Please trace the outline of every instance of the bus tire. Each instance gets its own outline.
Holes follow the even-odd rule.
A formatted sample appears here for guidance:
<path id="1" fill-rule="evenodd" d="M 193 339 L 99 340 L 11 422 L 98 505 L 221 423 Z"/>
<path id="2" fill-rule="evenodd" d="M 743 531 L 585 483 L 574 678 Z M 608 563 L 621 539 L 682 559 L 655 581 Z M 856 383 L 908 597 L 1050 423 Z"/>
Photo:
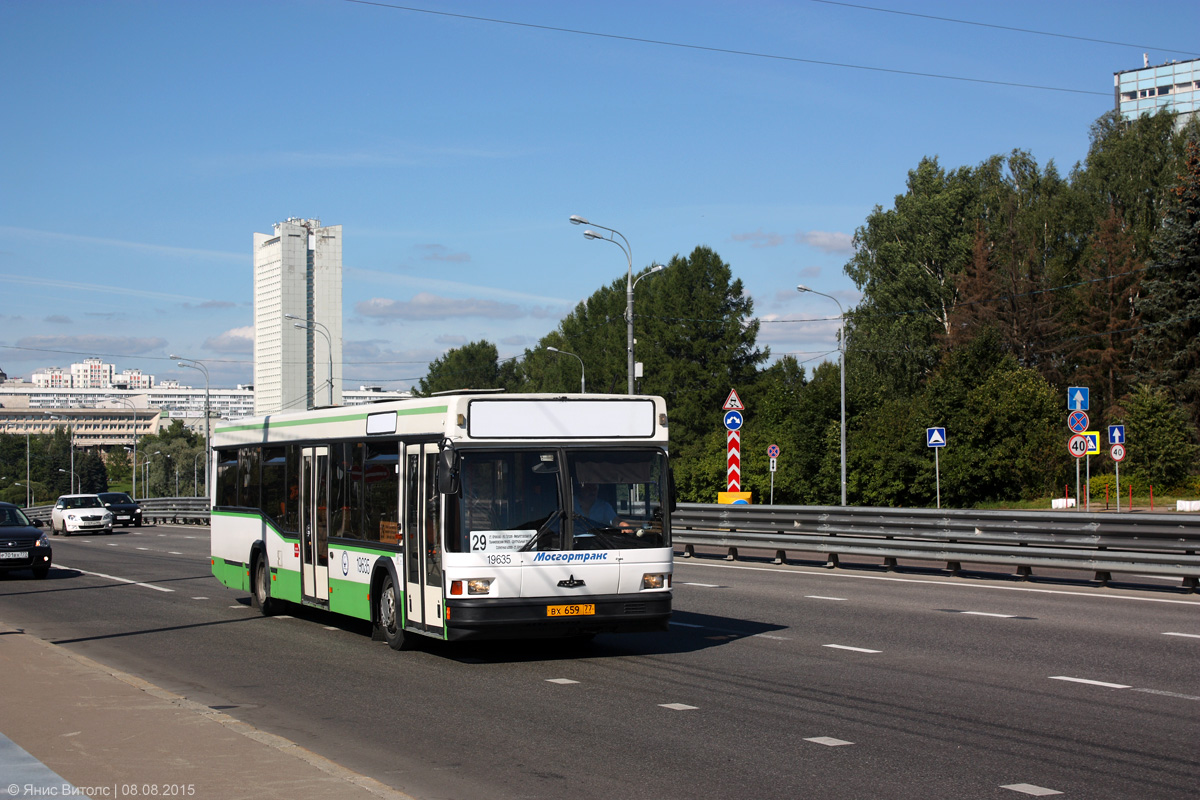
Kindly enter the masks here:
<path id="1" fill-rule="evenodd" d="M 260 553 L 254 562 L 252 589 L 252 605 L 260 610 L 264 616 L 270 616 L 276 613 L 279 602 L 270 596 L 270 572 L 265 555 Z"/>
<path id="2" fill-rule="evenodd" d="M 383 638 L 392 649 L 401 650 L 404 646 L 404 633 L 401 627 L 400 620 L 399 598 L 393 578 L 389 571 L 383 578 L 379 593 L 378 616 L 378 628 Z"/>

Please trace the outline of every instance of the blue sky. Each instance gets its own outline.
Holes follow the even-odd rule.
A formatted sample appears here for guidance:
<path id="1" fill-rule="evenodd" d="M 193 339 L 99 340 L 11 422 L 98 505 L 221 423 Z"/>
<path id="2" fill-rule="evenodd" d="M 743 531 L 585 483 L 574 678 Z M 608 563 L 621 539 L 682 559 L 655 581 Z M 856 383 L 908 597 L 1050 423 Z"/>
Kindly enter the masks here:
<path id="1" fill-rule="evenodd" d="M 843 272 L 853 234 L 876 205 L 890 207 L 908 172 L 927 154 L 954 168 L 1020 147 L 1066 172 L 1087 153 L 1089 124 L 1113 105 L 1112 72 L 1200 55 L 1200 2 L 874 2 L 877 10 L 831 2 L 425 2 L 407 9 L 339 0 L 279 2 L 14 2 L 0 3 L 0 101 L 0 367 L 12 377 L 97 356 L 123 367 L 194 384 L 197 374 L 173 366 L 170 352 L 206 361 L 217 387 L 252 382 L 252 236 L 293 215 L 344 226 L 345 384 L 407 388 L 446 349 L 485 337 L 510 357 L 533 345 L 582 299 L 627 272 L 618 248 L 583 238 L 572 213 L 621 231 L 631 243 L 635 269 L 710 245 L 745 283 L 773 354 L 820 360 L 835 348 L 836 307 L 828 300 L 794 291 L 801 281 L 852 306 L 859 296 Z"/>

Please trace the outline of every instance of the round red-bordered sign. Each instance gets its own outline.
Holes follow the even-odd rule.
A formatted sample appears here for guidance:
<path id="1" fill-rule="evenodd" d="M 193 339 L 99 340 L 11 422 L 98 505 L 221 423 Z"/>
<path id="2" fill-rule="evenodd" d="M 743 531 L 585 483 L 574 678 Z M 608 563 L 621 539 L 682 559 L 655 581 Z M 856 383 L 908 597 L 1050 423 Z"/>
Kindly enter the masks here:
<path id="1" fill-rule="evenodd" d="M 1082 435 L 1073 435 L 1068 442 L 1068 449 L 1072 456 L 1078 458 L 1082 458 L 1088 454 L 1089 446 L 1088 438 Z"/>
<path id="2" fill-rule="evenodd" d="M 1125 446 L 1121 444 L 1112 444 L 1110 451 L 1110 455 L 1113 461 L 1120 462 L 1125 458 L 1126 454 Z"/>

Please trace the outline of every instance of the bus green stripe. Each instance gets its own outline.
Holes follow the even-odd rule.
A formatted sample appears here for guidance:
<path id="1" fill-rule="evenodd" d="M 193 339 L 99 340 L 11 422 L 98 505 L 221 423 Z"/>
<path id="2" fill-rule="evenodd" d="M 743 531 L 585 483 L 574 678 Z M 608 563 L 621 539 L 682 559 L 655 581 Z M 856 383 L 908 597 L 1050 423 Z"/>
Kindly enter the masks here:
<path id="1" fill-rule="evenodd" d="M 366 420 L 368 413 L 357 413 L 337 416 L 323 417 L 312 419 L 280 420 L 268 420 L 267 422 L 214 428 L 215 433 L 223 433 L 261 430 L 265 428 L 278 428 L 353 421 Z M 445 405 L 412 409 L 395 410 L 396 416 L 403 416 L 445 413 L 449 408 Z"/>

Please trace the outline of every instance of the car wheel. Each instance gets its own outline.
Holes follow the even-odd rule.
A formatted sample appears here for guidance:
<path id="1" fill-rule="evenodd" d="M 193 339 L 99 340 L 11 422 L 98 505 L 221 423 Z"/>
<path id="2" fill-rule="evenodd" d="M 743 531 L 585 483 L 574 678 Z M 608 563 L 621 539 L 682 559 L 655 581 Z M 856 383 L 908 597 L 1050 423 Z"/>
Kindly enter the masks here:
<path id="1" fill-rule="evenodd" d="M 50 568 L 48 564 L 44 566 L 37 566 L 32 569 L 33 577 L 40 580 L 47 578 Z"/>
<path id="2" fill-rule="evenodd" d="M 276 613 L 279 601 L 270 597 L 270 576 L 266 556 L 261 554 L 255 562 L 253 574 L 252 595 L 253 605 L 258 608 L 265 617 Z"/>
<path id="3" fill-rule="evenodd" d="M 378 620 L 377 624 L 383 638 L 392 649 L 399 650 L 404 648 L 404 633 L 400 625 L 399 598 L 392 576 L 388 573 L 383 580 L 379 597 Z"/>

